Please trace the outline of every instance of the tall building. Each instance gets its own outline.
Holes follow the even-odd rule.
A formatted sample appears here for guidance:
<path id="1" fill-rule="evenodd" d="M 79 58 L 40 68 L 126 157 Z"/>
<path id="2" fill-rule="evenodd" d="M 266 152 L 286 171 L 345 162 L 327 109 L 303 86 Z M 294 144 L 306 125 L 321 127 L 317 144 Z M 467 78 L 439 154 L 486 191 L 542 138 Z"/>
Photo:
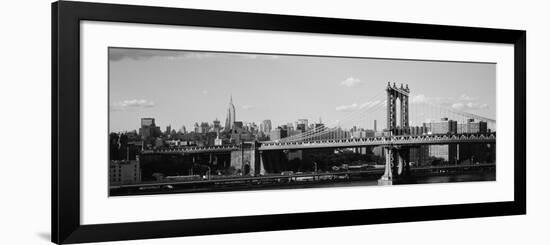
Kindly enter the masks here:
<path id="1" fill-rule="evenodd" d="M 200 133 L 200 127 L 198 123 L 196 122 L 194 125 L 194 132 L 196 133 Z"/>
<path id="2" fill-rule="evenodd" d="M 296 123 L 296 129 L 301 131 L 304 132 L 307 130 L 308 130 L 308 119 L 298 119 Z"/>
<path id="3" fill-rule="evenodd" d="M 160 136 L 161 132 L 160 127 L 155 126 L 155 119 L 153 118 L 142 118 L 141 121 L 141 126 L 139 130 L 139 135 L 141 136 L 142 140 L 147 140 L 156 137 Z"/>
<path id="4" fill-rule="evenodd" d="M 213 122 L 213 128 L 215 132 L 219 132 L 221 128 L 221 124 L 219 120 L 216 118 Z"/>
<path id="5" fill-rule="evenodd" d="M 457 125 L 457 132 L 460 133 L 484 133 L 488 132 L 487 123 L 488 122 L 482 121 L 475 122 L 474 119 L 468 119 L 465 123 L 461 123 Z"/>
<path id="6" fill-rule="evenodd" d="M 225 129 L 228 130 L 234 129 L 234 125 L 236 120 L 236 114 L 235 107 L 232 100 L 232 96 L 230 96 L 230 100 L 227 112 L 227 116 L 225 125 Z"/>
<path id="7" fill-rule="evenodd" d="M 267 119 L 265 120 L 263 120 L 260 126 L 260 131 L 267 135 L 269 134 L 272 129 L 272 125 L 271 120 Z"/>
<path id="8" fill-rule="evenodd" d="M 447 118 L 442 118 L 441 121 L 437 122 L 433 122 L 429 123 L 430 125 L 430 132 L 433 134 L 456 134 L 457 132 L 457 121 L 451 120 Z"/>
<path id="9" fill-rule="evenodd" d="M 141 127 L 154 126 L 155 126 L 155 119 L 153 118 L 142 118 L 141 121 Z"/>
<path id="10" fill-rule="evenodd" d="M 270 132 L 270 140 L 279 140 L 287 137 L 287 130 L 280 127 L 278 127 L 274 129 Z"/>
<path id="11" fill-rule="evenodd" d="M 307 129 L 308 125 L 306 124 L 301 123 L 297 123 L 296 126 L 296 130 L 300 132 L 305 132 Z"/>
<path id="12" fill-rule="evenodd" d="M 209 131 L 210 127 L 210 125 L 206 122 L 201 122 L 200 127 L 200 133 L 207 133 Z"/>

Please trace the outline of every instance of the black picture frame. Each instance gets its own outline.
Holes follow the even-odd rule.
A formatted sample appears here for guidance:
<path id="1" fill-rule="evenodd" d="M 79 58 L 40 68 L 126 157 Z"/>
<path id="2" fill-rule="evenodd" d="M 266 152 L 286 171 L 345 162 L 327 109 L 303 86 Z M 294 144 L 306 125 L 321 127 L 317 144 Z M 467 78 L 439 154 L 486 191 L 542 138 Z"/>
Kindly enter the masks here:
<path id="1" fill-rule="evenodd" d="M 327 227 L 434 220 L 526 214 L 526 30 L 513 30 L 389 22 L 249 13 L 108 4 L 62 1 L 52 3 L 52 160 L 52 175 L 51 222 L 52 242 L 60 244 L 186 236 Z M 80 47 L 80 22 L 85 20 L 98 21 L 191 26 L 313 33 L 407 38 L 514 44 L 514 82 L 515 116 L 514 145 L 515 149 L 514 170 L 514 201 L 464 204 L 320 212 L 196 219 L 86 225 L 80 224 Z"/>

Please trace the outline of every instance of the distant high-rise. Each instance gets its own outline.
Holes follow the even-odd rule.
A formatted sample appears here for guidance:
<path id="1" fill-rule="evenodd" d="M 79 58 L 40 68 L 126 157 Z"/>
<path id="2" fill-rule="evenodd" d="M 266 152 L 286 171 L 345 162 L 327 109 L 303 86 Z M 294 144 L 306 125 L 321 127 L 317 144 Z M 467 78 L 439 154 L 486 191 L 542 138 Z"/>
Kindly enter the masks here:
<path id="1" fill-rule="evenodd" d="M 270 132 L 270 140 L 276 141 L 277 140 L 283 139 L 283 138 L 287 137 L 287 130 L 280 127 L 278 127 L 274 129 Z"/>
<path id="2" fill-rule="evenodd" d="M 377 132 L 377 121 L 375 118 L 374 122 L 374 126 L 373 130 L 376 132 Z"/>
<path id="3" fill-rule="evenodd" d="M 474 119 L 468 119 L 465 123 L 461 123 L 457 125 L 457 132 L 460 133 L 486 133 L 488 130 L 487 126 L 487 122 L 483 121 L 481 121 L 475 122 Z"/>
<path id="4" fill-rule="evenodd" d="M 213 128 L 215 132 L 220 132 L 218 131 L 222 128 L 221 127 L 220 121 L 216 118 L 213 122 Z"/>
<path id="5" fill-rule="evenodd" d="M 236 120 L 236 114 L 235 107 L 232 100 L 232 96 L 230 96 L 230 100 L 229 105 L 227 112 L 227 116 L 225 126 L 225 130 L 229 130 L 234 129 L 234 125 Z"/>
<path id="6" fill-rule="evenodd" d="M 200 133 L 200 127 L 198 123 L 196 122 L 194 125 L 194 132 L 196 133 Z"/>
<path id="7" fill-rule="evenodd" d="M 451 120 L 447 118 L 442 118 L 441 121 L 437 122 L 430 122 L 430 132 L 433 134 L 447 134 L 451 133 L 452 134 L 456 134 L 457 132 L 457 121 Z"/>
<path id="8" fill-rule="evenodd" d="M 199 131 L 201 132 L 199 133 L 207 133 L 209 131 L 210 127 L 210 125 L 206 122 L 201 122 Z"/>
<path id="9" fill-rule="evenodd" d="M 153 118 L 142 118 L 141 121 L 141 127 L 155 126 L 155 119 Z"/>
<path id="10" fill-rule="evenodd" d="M 272 125 L 271 120 L 267 119 L 265 120 L 263 120 L 260 126 L 260 131 L 267 135 L 268 134 L 269 134 L 272 129 Z"/>
<path id="11" fill-rule="evenodd" d="M 141 118 L 141 127 L 139 130 L 139 134 L 143 140 L 145 140 L 160 136 L 161 132 L 160 127 L 155 126 L 155 119 L 153 118 Z"/>
<path id="12" fill-rule="evenodd" d="M 302 132 L 305 132 L 308 128 L 308 119 L 298 119 L 296 123 L 296 130 L 298 130 Z"/>

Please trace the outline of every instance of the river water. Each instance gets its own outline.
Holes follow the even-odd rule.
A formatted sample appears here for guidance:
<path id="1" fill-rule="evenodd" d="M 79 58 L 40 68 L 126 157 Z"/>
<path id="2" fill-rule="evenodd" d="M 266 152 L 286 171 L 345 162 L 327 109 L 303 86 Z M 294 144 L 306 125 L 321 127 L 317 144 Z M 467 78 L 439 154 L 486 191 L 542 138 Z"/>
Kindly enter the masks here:
<path id="1" fill-rule="evenodd" d="M 346 180 L 334 182 L 334 181 L 310 181 L 276 184 L 256 185 L 222 186 L 198 188 L 177 188 L 170 190 L 161 189 L 152 191 L 130 190 L 121 193 L 111 192 L 111 195 L 119 196 L 122 195 L 136 195 L 182 193 L 205 192 L 245 191 L 254 190 L 269 190 L 290 189 L 313 188 L 349 187 L 358 186 L 377 186 L 380 175 L 371 175 L 366 178 Z M 432 183 L 445 183 L 464 182 L 493 181 L 496 179 L 494 170 L 492 171 L 479 171 L 463 173 L 452 173 L 421 175 L 412 176 L 407 179 L 402 179 L 398 181 L 394 181 L 393 185 L 429 184 Z"/>
<path id="2" fill-rule="evenodd" d="M 490 181 L 496 180 L 495 171 L 489 171 L 487 172 L 461 173 L 460 174 L 454 173 L 450 173 L 442 175 L 420 176 L 414 176 L 408 179 L 394 182 L 393 185 L 419 184 L 442 183 L 467 182 Z M 329 187 L 340 187 L 363 186 L 377 186 L 378 182 L 377 179 L 370 179 L 366 180 L 360 180 L 340 182 L 324 182 L 306 183 L 298 185 L 292 185 L 272 187 L 268 187 L 264 189 L 287 189 L 306 188 Z M 260 190 L 265 188 L 259 187 Z"/>

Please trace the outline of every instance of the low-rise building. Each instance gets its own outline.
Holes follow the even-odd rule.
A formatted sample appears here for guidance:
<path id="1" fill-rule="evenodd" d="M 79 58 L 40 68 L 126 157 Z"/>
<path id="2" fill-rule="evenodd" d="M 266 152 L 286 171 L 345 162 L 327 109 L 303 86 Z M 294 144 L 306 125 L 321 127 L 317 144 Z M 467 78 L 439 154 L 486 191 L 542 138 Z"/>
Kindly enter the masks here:
<path id="1" fill-rule="evenodd" d="M 109 166 L 109 181 L 110 185 L 133 184 L 141 182 L 141 174 L 139 161 L 139 157 L 136 157 L 136 160 L 111 160 Z"/>

